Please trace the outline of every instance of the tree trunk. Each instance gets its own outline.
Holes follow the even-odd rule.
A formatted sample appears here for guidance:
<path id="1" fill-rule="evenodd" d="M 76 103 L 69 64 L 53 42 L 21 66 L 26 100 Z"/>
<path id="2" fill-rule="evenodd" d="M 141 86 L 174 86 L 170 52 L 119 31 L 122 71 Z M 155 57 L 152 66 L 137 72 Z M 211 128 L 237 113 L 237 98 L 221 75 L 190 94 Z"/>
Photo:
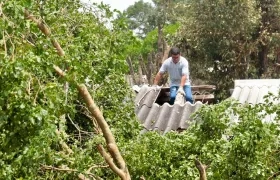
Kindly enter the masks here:
<path id="1" fill-rule="evenodd" d="M 164 51 L 163 46 L 163 24 L 162 26 L 159 22 L 157 28 L 158 26 L 158 39 L 157 43 L 158 47 L 158 53 L 163 53 L 163 49 Z"/>
<path id="2" fill-rule="evenodd" d="M 171 47 L 168 46 L 166 42 L 165 43 L 165 47 L 163 55 L 160 66 L 162 64 L 163 64 L 164 61 L 168 58 L 170 50 L 171 50 Z"/>
<path id="3" fill-rule="evenodd" d="M 143 72 L 143 74 L 147 75 L 148 73 L 147 68 L 144 61 L 143 57 L 141 54 L 139 61 L 141 62 L 139 62 L 142 68 Z"/>
<path id="4" fill-rule="evenodd" d="M 166 41 L 164 46 L 165 48 L 161 62 L 159 66 L 160 67 L 167 58 L 168 58 L 170 49 L 171 49 L 166 43 Z M 169 78 L 168 74 L 165 74 L 161 80 L 160 83 L 160 85 L 165 85 L 168 81 L 168 76 Z"/>
<path id="5" fill-rule="evenodd" d="M 143 74 L 141 65 L 139 62 L 138 69 L 138 76 L 139 78 L 137 83 L 139 84 L 143 84 L 144 83 L 143 80 Z"/>
<path id="6" fill-rule="evenodd" d="M 153 68 L 152 59 L 152 55 L 151 52 L 148 56 L 148 78 L 147 76 L 149 84 L 153 84 Z"/>
<path id="7" fill-rule="evenodd" d="M 267 71 L 268 57 L 267 58 L 268 52 L 268 46 L 266 45 L 261 45 L 261 46 L 260 50 L 258 54 L 259 58 L 259 77 L 263 76 Z"/>
<path id="8" fill-rule="evenodd" d="M 126 59 L 126 61 L 129 67 L 130 74 L 133 80 L 133 84 L 137 84 L 135 77 L 135 75 L 133 67 L 131 60 L 132 59 L 128 56 Z"/>
<path id="9" fill-rule="evenodd" d="M 279 77 L 280 67 L 280 47 L 278 47 L 277 49 L 276 47 L 275 54 L 276 55 L 275 60 L 274 73 L 273 78 L 279 78 L 280 76 Z"/>

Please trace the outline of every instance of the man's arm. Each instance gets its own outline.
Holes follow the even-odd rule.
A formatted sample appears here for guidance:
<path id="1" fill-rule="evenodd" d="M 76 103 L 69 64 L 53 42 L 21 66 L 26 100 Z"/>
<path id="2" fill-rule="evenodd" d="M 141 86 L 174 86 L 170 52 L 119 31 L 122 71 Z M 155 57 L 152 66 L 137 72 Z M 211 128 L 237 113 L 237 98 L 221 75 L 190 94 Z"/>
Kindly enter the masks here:
<path id="1" fill-rule="evenodd" d="M 180 87 L 183 87 L 185 84 L 187 79 L 187 75 L 183 74 L 181 80 Z"/>
<path id="2" fill-rule="evenodd" d="M 182 70 L 182 75 L 179 89 L 178 89 L 177 93 L 180 93 L 184 95 L 185 97 L 186 95 L 183 88 L 187 80 L 189 72 L 188 69 L 188 63 L 185 63 Z"/>
<path id="3" fill-rule="evenodd" d="M 186 96 L 185 92 L 183 88 L 187 79 L 187 75 L 183 74 L 181 80 L 180 86 L 177 92 L 178 93 L 182 94 L 182 95 Z"/>
<path id="4" fill-rule="evenodd" d="M 163 73 L 159 72 L 158 72 L 154 80 L 154 85 L 158 85 L 159 82 L 163 75 Z"/>
<path id="5" fill-rule="evenodd" d="M 183 65 L 182 72 L 182 74 L 180 86 L 183 87 L 188 79 L 189 77 L 189 72 L 188 61 L 185 61 Z"/>

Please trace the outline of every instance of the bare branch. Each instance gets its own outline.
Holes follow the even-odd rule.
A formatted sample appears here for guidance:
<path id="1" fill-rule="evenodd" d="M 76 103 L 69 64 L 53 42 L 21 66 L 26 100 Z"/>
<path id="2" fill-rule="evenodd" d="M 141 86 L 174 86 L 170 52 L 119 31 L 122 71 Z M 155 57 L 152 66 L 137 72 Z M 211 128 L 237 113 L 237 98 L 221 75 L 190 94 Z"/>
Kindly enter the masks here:
<path id="1" fill-rule="evenodd" d="M 65 77 L 65 73 L 62 71 L 64 70 L 62 70 L 57 66 L 54 65 L 53 67 L 58 74 L 63 77 Z"/>
<path id="2" fill-rule="evenodd" d="M 92 98 L 85 85 L 81 84 L 77 86 L 77 88 L 80 94 L 83 98 L 89 110 L 97 122 L 102 131 L 104 137 L 106 141 L 107 147 L 110 154 L 107 154 L 103 148 L 104 147 L 99 147 L 99 151 L 102 155 L 113 171 L 119 175 L 122 179 L 126 180 L 130 180 L 130 176 L 124 160 L 119 151 L 117 146 L 113 135 L 109 127 L 100 110 L 94 102 Z M 65 73 L 57 66 L 53 66 L 55 70 L 60 76 L 65 77 Z M 118 168 L 111 159 L 110 155 L 113 156 L 112 157 L 118 165 Z"/>
<path id="3" fill-rule="evenodd" d="M 14 58 L 15 46 L 13 42 L 12 41 L 12 37 L 5 31 L 4 31 L 9 38 L 9 40 L 12 46 L 12 55 L 11 53 L 12 60 L 13 62 Z"/>
<path id="4" fill-rule="evenodd" d="M 26 16 L 24 17 L 36 23 L 38 27 L 42 32 L 44 35 L 49 36 L 51 35 L 51 33 L 48 27 L 40 20 L 36 19 L 33 15 L 29 13 L 29 11 L 25 9 L 24 15 Z"/>
<path id="5" fill-rule="evenodd" d="M 36 105 L 36 101 L 39 93 L 41 90 L 41 86 L 40 82 L 38 78 L 36 78 L 36 79 L 38 83 L 39 87 L 36 93 L 35 94 L 34 101 L 33 99 L 33 104 Z"/>
<path id="6" fill-rule="evenodd" d="M 98 150 L 102 156 L 103 156 L 105 160 L 113 171 L 121 177 L 121 179 L 126 179 L 125 173 L 121 170 L 114 164 L 113 160 L 109 154 L 105 151 L 102 145 L 99 145 L 97 146 Z"/>
<path id="7" fill-rule="evenodd" d="M 74 153 L 72 150 L 64 141 L 60 140 L 60 143 L 63 148 L 64 149 L 70 154 Z M 60 138 L 60 131 L 56 129 L 56 133 L 59 138 Z"/>
<path id="8" fill-rule="evenodd" d="M 79 133 L 79 138 L 81 144 L 81 139 L 82 139 L 81 135 L 81 131 L 79 127 L 74 123 L 68 113 L 67 116 L 69 120 L 70 120 L 73 126 L 77 129 Z"/>
<path id="9" fill-rule="evenodd" d="M 59 56 L 64 56 L 65 54 L 59 43 L 58 43 L 56 39 L 52 39 L 51 41 L 53 45 L 56 49 Z"/>
<path id="10" fill-rule="evenodd" d="M 96 119 L 93 117 L 92 116 L 87 107 L 83 106 L 82 107 L 84 110 L 84 112 L 80 112 L 83 114 L 91 120 L 92 120 L 92 122 L 94 126 L 95 131 L 97 134 L 101 134 L 101 130 L 98 125 Z"/>
<path id="11" fill-rule="evenodd" d="M 94 102 L 85 85 L 83 84 L 82 84 L 78 86 L 79 93 L 81 94 L 86 103 L 89 110 L 92 114 L 96 120 L 103 133 L 105 139 L 108 146 L 112 146 L 116 145 L 116 143 L 113 135 L 111 131 L 100 110 Z M 125 170 L 126 168 L 124 161 L 117 147 L 115 147 L 113 153 L 111 150 L 110 153 L 114 159 L 116 159 L 120 167 L 120 169 Z"/>
<path id="12" fill-rule="evenodd" d="M 142 176 L 141 175 L 140 180 L 146 180 L 144 176 Z"/>
<path id="13" fill-rule="evenodd" d="M 105 167 L 107 168 L 109 166 L 99 166 L 97 165 L 93 166 L 83 174 L 80 173 L 79 172 L 78 170 L 74 169 L 70 169 L 69 167 L 59 168 L 51 166 L 43 165 L 41 165 L 41 169 L 45 171 L 46 170 L 57 171 L 66 172 L 79 173 L 79 175 L 78 176 L 80 180 L 89 180 L 84 174 L 85 174 L 92 177 L 97 180 L 101 180 L 103 179 L 89 172 L 94 168 L 98 168 Z"/>
<path id="14" fill-rule="evenodd" d="M 3 2 L 1 2 L 0 5 L 0 17 L 1 17 L 3 13 L 2 8 Z"/>
<path id="15" fill-rule="evenodd" d="M 51 34 L 50 30 L 49 29 L 42 21 L 38 20 L 31 14 L 25 9 L 24 15 L 25 13 L 25 18 L 30 20 L 36 23 L 38 27 L 42 32 L 44 34 L 47 36 L 50 36 Z M 64 56 L 64 52 L 59 44 L 55 39 L 51 39 L 51 41 L 53 45 L 56 49 L 59 56 Z M 74 153 L 73 152 L 69 147 L 64 141 L 60 140 L 60 143 L 65 150 L 70 154 Z M 78 174 L 79 178 L 82 179 L 87 180 L 87 178 L 82 174 Z M 60 71 L 61 75 L 64 76 L 64 74 L 62 70 L 58 68 L 54 67 L 55 69 Z M 60 139 L 60 131 L 58 130 L 56 130 L 56 133 Z M 14 52 L 14 47 L 13 50 Z M 14 54 L 12 57 L 13 58 Z"/>
<path id="16" fill-rule="evenodd" d="M 49 28 L 47 27 L 45 23 L 44 23 L 40 20 L 36 19 L 30 12 L 29 14 L 29 11 L 25 9 L 24 15 L 25 13 L 25 18 L 30 20 L 37 24 L 38 28 L 40 29 L 42 33 L 48 37 L 51 36 L 51 32 Z M 59 43 L 58 43 L 56 39 L 52 38 L 51 41 L 53 45 L 57 51 L 57 54 L 60 56 L 64 56 L 65 54 Z"/>
<path id="17" fill-rule="evenodd" d="M 69 167 L 62 168 L 52 167 L 54 166 L 41 165 L 41 169 L 44 170 L 60 171 L 65 172 L 79 172 L 78 170 L 67 168 Z M 80 173 L 79 174 L 78 176 L 80 180 L 89 180 L 86 176 Z M 99 178 L 95 175 L 91 173 L 85 173 L 88 175 L 99 179 L 101 178 Z"/>
<path id="18" fill-rule="evenodd" d="M 4 58 L 5 56 L 6 58 L 8 53 L 7 48 L 5 36 L 5 31 L 2 32 L 4 46 L 5 54 Z"/>
<path id="19" fill-rule="evenodd" d="M 122 179 L 129 180 L 130 176 L 126 166 L 124 160 L 119 151 L 117 146 L 113 135 L 99 108 L 97 107 L 87 89 L 85 85 L 83 84 L 77 86 L 77 88 L 79 92 L 85 101 L 88 108 L 91 113 L 96 120 L 103 133 L 105 139 L 108 147 L 108 149 L 113 159 L 115 160 L 119 167 L 110 165 L 110 167 L 114 167 L 114 172 L 118 172 L 118 174 Z M 28 19 L 36 23 L 38 27 L 46 36 L 50 36 L 50 31 L 45 24 L 41 21 L 37 19 L 30 13 L 26 10 L 25 11 L 25 15 L 26 19 Z M 51 39 L 53 46 L 57 49 L 57 53 L 61 56 L 65 55 L 62 49 L 60 45 L 55 39 Z M 54 67 L 55 70 L 60 76 L 65 77 L 65 74 L 59 67 L 55 66 Z M 73 153 L 73 152 L 67 145 L 67 144 L 62 141 L 60 143 L 69 153 Z M 104 157 L 107 157 L 107 153 L 103 153 Z M 58 136 L 60 133 L 58 130 L 56 132 Z M 106 152 L 104 151 L 99 151 L 102 152 Z M 107 161 L 110 162 L 112 161 Z"/>
<path id="20" fill-rule="evenodd" d="M 270 176 L 267 180 L 271 180 L 276 178 L 276 177 L 280 175 L 280 171 L 277 172 Z"/>
<path id="21" fill-rule="evenodd" d="M 91 167 L 85 172 L 89 172 L 87 173 L 91 172 L 92 169 L 101 168 L 107 168 L 110 166 L 106 165 L 95 165 Z"/>
<path id="22" fill-rule="evenodd" d="M 195 165 L 199 172 L 200 176 L 200 180 L 207 180 L 206 171 L 206 166 L 202 164 L 199 160 L 196 159 L 195 161 Z"/>
<path id="23" fill-rule="evenodd" d="M 53 170 L 60 171 L 75 172 L 79 172 L 77 170 L 69 169 L 68 167 L 64 168 L 57 168 L 52 166 L 42 165 L 41 164 L 41 169 L 46 170 Z"/>

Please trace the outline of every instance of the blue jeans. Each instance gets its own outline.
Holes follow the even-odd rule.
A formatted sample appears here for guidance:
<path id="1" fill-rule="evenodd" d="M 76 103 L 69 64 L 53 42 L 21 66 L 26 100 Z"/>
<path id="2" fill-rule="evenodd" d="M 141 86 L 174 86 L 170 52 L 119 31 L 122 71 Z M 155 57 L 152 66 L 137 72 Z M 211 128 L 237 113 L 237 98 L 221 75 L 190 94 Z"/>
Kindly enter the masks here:
<path id="1" fill-rule="evenodd" d="M 192 105 L 193 101 L 191 89 L 191 86 L 189 85 L 185 85 L 183 88 L 186 95 L 185 97 L 187 102 L 188 100 Z M 171 86 L 170 89 L 170 104 L 173 105 L 177 94 L 177 92 L 179 88 L 179 86 Z"/>

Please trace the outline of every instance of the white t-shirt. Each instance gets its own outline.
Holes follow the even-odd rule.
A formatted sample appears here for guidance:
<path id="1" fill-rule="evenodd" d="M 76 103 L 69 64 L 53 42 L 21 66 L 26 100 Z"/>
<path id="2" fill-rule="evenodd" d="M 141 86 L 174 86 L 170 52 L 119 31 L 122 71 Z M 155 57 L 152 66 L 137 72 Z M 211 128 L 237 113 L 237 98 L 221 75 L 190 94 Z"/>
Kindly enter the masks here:
<path id="1" fill-rule="evenodd" d="M 182 76 L 185 75 L 187 76 L 187 79 L 185 85 L 190 85 L 189 74 L 189 70 L 188 61 L 183 57 L 181 55 L 179 61 L 175 64 L 172 59 L 172 57 L 169 58 L 165 60 L 161 67 L 159 71 L 161 73 L 168 72 L 170 77 L 170 86 L 180 86 Z"/>

